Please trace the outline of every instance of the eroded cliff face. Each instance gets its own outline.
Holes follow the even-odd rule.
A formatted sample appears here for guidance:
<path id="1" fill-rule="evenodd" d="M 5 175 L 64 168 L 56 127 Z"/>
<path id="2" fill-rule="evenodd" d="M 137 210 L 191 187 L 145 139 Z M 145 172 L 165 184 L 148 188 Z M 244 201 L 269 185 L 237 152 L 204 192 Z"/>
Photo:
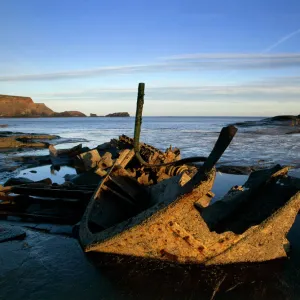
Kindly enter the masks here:
<path id="1" fill-rule="evenodd" d="M 0 117 L 80 117 L 86 117 L 83 113 L 71 111 L 71 112 L 56 113 L 45 105 L 44 103 L 34 103 L 30 97 L 26 97 L 5 95 L 0 95 Z"/>
<path id="2" fill-rule="evenodd" d="M 46 116 L 51 116 L 54 112 L 43 103 L 34 103 L 33 100 L 29 97 L 10 96 L 6 95 L 0 95 L 0 117 L 23 117 Z"/>

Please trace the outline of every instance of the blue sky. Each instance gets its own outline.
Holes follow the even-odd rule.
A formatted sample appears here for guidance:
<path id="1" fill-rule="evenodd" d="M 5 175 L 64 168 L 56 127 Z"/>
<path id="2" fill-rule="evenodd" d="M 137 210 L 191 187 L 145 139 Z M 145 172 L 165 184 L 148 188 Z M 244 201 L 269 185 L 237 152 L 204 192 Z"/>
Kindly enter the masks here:
<path id="1" fill-rule="evenodd" d="M 43 102 L 56 111 L 71 110 L 80 110 L 86 113 L 104 114 L 116 111 L 128 111 L 134 115 L 138 82 L 146 82 L 145 115 L 193 115 L 206 116 L 219 115 L 264 116 L 280 114 L 300 114 L 300 2 L 296 0 L 277 1 L 273 0 L 255 1 L 234 0 L 202 1 L 198 0 L 170 1 L 154 1 L 54 0 L 10 0 L 1 2 L 0 35 L 0 94 L 31 96 L 35 102 Z"/>

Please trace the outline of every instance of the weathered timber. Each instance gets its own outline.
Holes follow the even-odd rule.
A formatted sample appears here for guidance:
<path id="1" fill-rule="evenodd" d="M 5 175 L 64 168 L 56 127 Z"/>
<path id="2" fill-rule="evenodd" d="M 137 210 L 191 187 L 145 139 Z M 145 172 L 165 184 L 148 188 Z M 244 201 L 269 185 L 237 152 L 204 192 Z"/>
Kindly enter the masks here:
<path id="1" fill-rule="evenodd" d="M 79 155 L 81 160 L 83 163 L 85 170 L 88 171 L 96 167 L 100 161 L 101 159 L 101 157 L 97 149 L 96 149 L 85 152 Z"/>
<path id="2" fill-rule="evenodd" d="M 0 202 L 0 210 L 4 210 L 23 211 L 27 209 L 30 205 L 35 204 L 39 204 L 44 205 L 49 208 L 55 206 L 60 205 L 72 208 L 73 207 L 77 207 L 84 206 L 87 202 L 80 199 L 62 198 L 51 198 L 35 197 L 37 196 L 32 197 L 27 195 L 13 195 L 15 196 L 10 196 L 11 198 L 7 201 Z"/>
<path id="3" fill-rule="evenodd" d="M 58 198 L 84 199 L 89 198 L 90 198 L 94 191 L 82 190 L 58 189 L 52 188 L 37 188 L 18 186 L 13 186 L 10 192 L 12 193 L 26 195 L 45 197 Z"/>
<path id="4" fill-rule="evenodd" d="M 15 178 L 11 178 L 7 180 L 4 184 L 4 187 L 9 187 L 18 185 L 29 185 L 33 187 L 35 186 L 39 187 L 40 186 L 48 186 L 52 184 L 52 180 L 50 178 L 46 178 L 42 180 L 38 181 L 34 181 L 27 178 L 19 177 Z"/>
<path id="5" fill-rule="evenodd" d="M 12 216 L 22 218 L 20 219 L 32 220 L 36 222 L 42 222 L 60 224 L 70 224 L 72 225 L 77 223 L 78 221 L 78 217 L 76 216 L 67 216 L 69 217 L 63 216 L 57 216 L 41 214 L 33 213 L 20 212 L 8 211 L 4 211 L 0 210 L 0 218 Z"/>
<path id="6" fill-rule="evenodd" d="M 204 163 L 203 168 L 205 170 L 211 170 L 215 165 L 220 158 L 231 142 L 237 131 L 237 128 L 231 125 L 230 126 L 224 127 L 221 131 L 218 139 L 211 153 L 207 159 Z"/>

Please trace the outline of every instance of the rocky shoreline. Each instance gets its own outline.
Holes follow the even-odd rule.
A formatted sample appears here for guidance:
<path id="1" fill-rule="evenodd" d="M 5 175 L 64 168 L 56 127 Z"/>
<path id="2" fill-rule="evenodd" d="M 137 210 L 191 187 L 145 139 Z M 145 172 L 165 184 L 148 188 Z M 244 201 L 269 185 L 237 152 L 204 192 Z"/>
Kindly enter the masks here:
<path id="1" fill-rule="evenodd" d="M 249 129 L 247 128 L 264 127 L 265 133 L 284 134 L 299 134 L 300 132 L 300 115 L 278 115 L 280 116 L 276 116 L 268 118 L 267 118 L 257 121 L 251 121 L 239 122 L 231 125 L 233 125 L 242 128 Z"/>
<path id="2" fill-rule="evenodd" d="M 0 149 L 14 149 L 16 148 L 20 149 L 29 148 L 48 148 L 50 141 L 57 139 L 59 139 L 59 136 L 46 134 L 28 134 L 20 132 L 3 131 L 1 132 L 0 133 Z"/>

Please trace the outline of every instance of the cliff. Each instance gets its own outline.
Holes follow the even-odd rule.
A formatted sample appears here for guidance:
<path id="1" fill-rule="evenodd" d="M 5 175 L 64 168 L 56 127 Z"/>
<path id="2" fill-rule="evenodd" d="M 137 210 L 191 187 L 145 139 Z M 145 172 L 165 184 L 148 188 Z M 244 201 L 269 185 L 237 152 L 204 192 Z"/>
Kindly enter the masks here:
<path id="1" fill-rule="evenodd" d="M 43 103 L 34 103 L 30 97 L 26 97 L 5 95 L 0 95 L 0 117 L 86 117 L 83 113 L 75 111 L 68 111 L 60 113 L 55 112 L 49 108 Z"/>
<path id="2" fill-rule="evenodd" d="M 0 117 L 16 117 L 39 116 L 51 116 L 54 112 L 43 103 L 34 103 L 32 99 L 28 97 L 23 97 L 3 95 L 0 95 Z"/>

